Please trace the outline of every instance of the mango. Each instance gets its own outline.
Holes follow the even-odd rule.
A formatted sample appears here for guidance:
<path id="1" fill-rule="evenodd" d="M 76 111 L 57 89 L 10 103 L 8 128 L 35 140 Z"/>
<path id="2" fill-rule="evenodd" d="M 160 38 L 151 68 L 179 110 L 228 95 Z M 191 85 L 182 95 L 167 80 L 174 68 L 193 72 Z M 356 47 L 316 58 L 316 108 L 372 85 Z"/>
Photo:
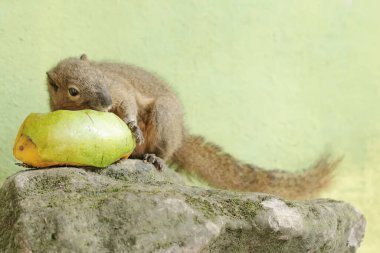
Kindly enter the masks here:
<path id="1" fill-rule="evenodd" d="M 127 125 L 118 117 L 112 113 L 89 110 L 70 111 L 66 110 L 59 110 L 48 113 L 32 113 L 25 119 L 18 132 L 13 149 L 13 153 L 15 158 L 32 167 L 69 166 L 82 166 L 105 167 L 123 158 L 128 158 L 133 151 L 136 145 L 135 141 L 131 132 Z"/>

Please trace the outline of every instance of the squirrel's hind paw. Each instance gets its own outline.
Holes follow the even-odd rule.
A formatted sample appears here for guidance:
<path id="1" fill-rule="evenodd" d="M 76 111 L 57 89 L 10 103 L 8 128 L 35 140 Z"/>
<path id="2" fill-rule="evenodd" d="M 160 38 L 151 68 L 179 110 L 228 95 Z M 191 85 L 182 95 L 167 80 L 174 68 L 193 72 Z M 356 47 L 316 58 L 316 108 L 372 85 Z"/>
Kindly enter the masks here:
<path id="1" fill-rule="evenodd" d="M 153 165 L 154 165 L 157 170 L 162 171 L 167 168 L 167 166 L 164 160 L 158 157 L 154 154 L 146 154 L 143 156 L 143 160 L 145 163 L 149 163 Z"/>

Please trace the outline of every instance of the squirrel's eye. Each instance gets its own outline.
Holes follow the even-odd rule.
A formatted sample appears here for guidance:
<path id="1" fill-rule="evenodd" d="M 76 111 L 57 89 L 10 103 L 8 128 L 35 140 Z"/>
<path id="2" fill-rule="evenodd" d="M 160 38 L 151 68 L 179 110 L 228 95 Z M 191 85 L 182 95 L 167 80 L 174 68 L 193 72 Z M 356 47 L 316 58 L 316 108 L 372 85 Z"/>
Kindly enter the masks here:
<path id="1" fill-rule="evenodd" d="M 69 90 L 68 89 L 70 95 L 73 96 L 73 97 L 78 95 L 79 93 L 79 91 L 77 89 L 70 87 Z"/>

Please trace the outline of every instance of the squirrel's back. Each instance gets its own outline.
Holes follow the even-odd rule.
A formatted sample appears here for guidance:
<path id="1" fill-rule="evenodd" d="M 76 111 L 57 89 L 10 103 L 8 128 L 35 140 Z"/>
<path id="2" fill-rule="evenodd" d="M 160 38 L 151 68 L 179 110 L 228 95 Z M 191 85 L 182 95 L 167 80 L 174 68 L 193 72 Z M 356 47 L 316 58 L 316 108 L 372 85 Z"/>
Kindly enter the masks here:
<path id="1" fill-rule="evenodd" d="M 175 96 L 174 92 L 169 85 L 167 85 L 166 81 L 154 73 L 147 71 L 140 67 L 131 64 L 115 63 L 103 62 L 97 63 L 92 63 L 94 67 L 98 68 L 107 76 L 114 79 L 122 79 L 140 92 L 152 96 Z"/>

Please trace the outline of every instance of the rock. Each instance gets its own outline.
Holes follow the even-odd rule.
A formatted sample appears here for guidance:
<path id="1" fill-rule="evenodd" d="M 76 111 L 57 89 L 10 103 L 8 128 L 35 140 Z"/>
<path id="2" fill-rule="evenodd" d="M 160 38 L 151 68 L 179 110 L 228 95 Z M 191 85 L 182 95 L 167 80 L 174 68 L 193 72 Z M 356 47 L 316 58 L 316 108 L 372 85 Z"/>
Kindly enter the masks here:
<path id="1" fill-rule="evenodd" d="M 365 220 L 362 214 L 348 204 L 342 202 L 326 199 L 296 202 L 287 201 L 272 195 L 257 193 L 239 193 L 185 186 L 174 171 L 157 172 L 152 166 L 136 160 L 128 160 L 98 171 L 85 168 L 56 168 L 22 171 L 7 179 L 0 190 L 0 252 L 340 252 L 355 252 L 364 236 Z"/>

